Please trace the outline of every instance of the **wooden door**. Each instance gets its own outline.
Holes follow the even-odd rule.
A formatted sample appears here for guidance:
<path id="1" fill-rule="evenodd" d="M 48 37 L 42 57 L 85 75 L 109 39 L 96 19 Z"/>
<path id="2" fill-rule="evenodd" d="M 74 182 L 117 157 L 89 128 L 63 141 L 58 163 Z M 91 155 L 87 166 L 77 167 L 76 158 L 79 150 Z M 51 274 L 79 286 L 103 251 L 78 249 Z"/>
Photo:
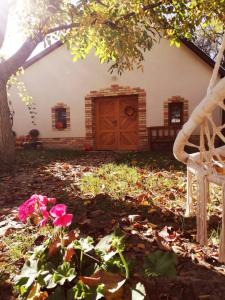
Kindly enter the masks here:
<path id="1" fill-rule="evenodd" d="M 98 150 L 137 150 L 138 142 L 138 101 L 137 96 L 121 96 L 119 97 L 105 97 L 96 99 L 96 146 Z"/>

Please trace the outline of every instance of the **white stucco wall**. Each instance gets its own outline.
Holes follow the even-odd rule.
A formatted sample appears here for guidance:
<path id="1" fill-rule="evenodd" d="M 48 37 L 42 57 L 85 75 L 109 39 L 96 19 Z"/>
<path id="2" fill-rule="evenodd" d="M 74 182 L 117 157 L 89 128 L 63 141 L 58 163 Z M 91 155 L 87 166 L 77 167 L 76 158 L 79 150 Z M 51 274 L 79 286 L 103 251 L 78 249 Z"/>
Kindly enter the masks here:
<path id="1" fill-rule="evenodd" d="M 25 83 L 29 94 L 33 96 L 33 100 L 36 104 L 37 112 L 36 120 L 37 126 L 43 138 L 64 137 L 85 137 L 85 108 L 84 97 L 92 90 L 97 90 L 108 87 L 112 84 L 118 84 L 123 86 L 127 86 L 145 88 L 147 95 L 147 126 L 158 126 L 163 125 L 163 101 L 173 96 L 181 96 L 189 101 L 189 113 L 193 110 L 205 94 L 211 76 L 212 70 L 204 61 L 184 45 L 180 48 L 170 47 L 168 41 L 163 40 L 158 44 L 145 56 L 144 73 L 139 70 L 131 72 L 124 73 L 116 82 L 111 79 L 113 75 L 107 72 L 108 66 L 100 64 L 97 58 L 91 55 L 84 61 L 72 62 L 70 53 L 63 46 L 57 49 L 26 69 L 25 74 L 22 79 Z M 29 130 L 35 127 L 31 124 L 31 119 L 26 108 L 13 90 L 11 93 L 13 107 L 16 113 L 14 120 L 14 129 L 18 135 L 23 135 L 27 134 Z M 70 106 L 71 118 L 71 130 L 67 131 L 56 131 L 52 129 L 51 116 L 51 109 L 57 102 L 62 102 Z"/>

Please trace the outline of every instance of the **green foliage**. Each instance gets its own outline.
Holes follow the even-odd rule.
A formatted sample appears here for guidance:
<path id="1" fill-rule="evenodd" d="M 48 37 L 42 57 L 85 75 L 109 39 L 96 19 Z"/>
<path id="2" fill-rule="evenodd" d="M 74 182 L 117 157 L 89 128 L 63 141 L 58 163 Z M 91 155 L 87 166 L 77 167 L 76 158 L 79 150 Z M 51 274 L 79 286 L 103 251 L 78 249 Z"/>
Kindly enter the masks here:
<path id="1" fill-rule="evenodd" d="M 173 252 L 164 252 L 159 250 L 157 251 L 152 253 L 147 256 L 145 260 L 145 272 L 148 277 L 152 277 L 163 276 L 170 278 L 174 278 L 176 275 L 176 265 L 177 261 L 176 256 Z"/>
<path id="2" fill-rule="evenodd" d="M 53 276 L 53 280 L 56 284 L 63 285 L 65 284 L 66 280 L 70 282 L 76 277 L 76 275 L 75 268 L 71 268 L 70 265 L 70 263 L 66 262 L 62 263 L 64 264 L 58 266 L 56 271 L 54 272 Z"/>
<path id="3" fill-rule="evenodd" d="M 2 238 L 2 241 L 6 246 L 8 250 L 8 254 L 10 258 L 10 260 L 14 262 L 22 258 L 27 258 L 29 254 L 28 253 L 27 251 L 31 249 L 34 242 L 36 238 L 35 232 L 30 232 L 29 230 L 25 230 L 21 235 L 21 233 L 13 232 L 13 233 Z"/>
<path id="4" fill-rule="evenodd" d="M 24 71 L 21 67 L 16 73 L 16 74 L 11 75 L 11 76 L 7 83 L 7 89 L 9 100 L 10 98 L 10 89 L 12 86 L 17 89 L 17 93 L 22 102 L 26 105 L 27 108 L 33 123 L 35 125 L 36 106 L 32 98 L 29 94 L 26 87 L 24 82 L 20 80 L 19 81 L 19 76 L 23 75 L 24 73 Z M 13 108 L 12 102 L 10 102 L 10 103 Z"/>
<path id="5" fill-rule="evenodd" d="M 29 0 L 21 2 L 17 16 L 19 16 L 19 24 L 27 36 L 34 36 L 41 33 L 45 36 L 45 42 L 48 46 L 52 41 L 61 39 L 65 43 L 75 59 L 85 59 L 90 50 L 94 49 L 96 54 L 99 58 L 100 62 L 111 62 L 111 70 L 116 68 L 120 74 L 125 70 L 131 70 L 135 64 L 141 69 L 144 58 L 143 53 L 152 48 L 153 44 L 157 42 L 161 36 L 167 37 L 171 40 L 171 44 L 180 45 L 178 38 L 181 37 L 191 38 L 200 25 L 203 27 L 209 24 L 216 30 L 222 26 L 224 22 L 224 10 L 225 4 L 224 0 L 220 0 L 214 1 L 210 0 L 198 1 L 193 0 L 153 1 L 132 0 L 128 1 L 112 0 L 91 1 L 81 0 L 76 1 L 66 0 Z M 51 35 L 47 34 L 51 31 Z"/>
<path id="6" fill-rule="evenodd" d="M 87 173 L 83 175 L 81 179 L 80 186 L 81 192 L 86 195 L 95 196 L 99 194 L 106 194 L 110 195 L 114 199 L 122 198 L 126 196 L 136 197 L 151 190 L 152 194 L 152 199 L 147 200 L 154 200 L 154 194 L 159 195 L 164 194 L 174 188 L 180 187 L 180 188 L 184 186 L 184 178 L 175 174 L 165 171 L 161 173 L 153 172 L 146 173 L 140 172 L 138 168 L 133 166 L 129 166 L 124 164 L 117 165 L 115 164 L 107 164 L 100 167 L 92 173 Z"/>
<path id="7" fill-rule="evenodd" d="M 121 265 L 121 269 L 117 267 L 117 273 L 121 270 L 123 264 L 123 270 L 127 275 L 127 265 L 123 255 L 124 247 L 123 238 L 115 233 L 106 237 L 95 246 L 93 244 L 93 239 L 89 237 L 71 240 L 69 245 L 65 245 L 59 241 L 57 236 L 51 237 L 45 241 L 43 245 L 37 247 L 33 250 L 31 255 L 22 268 L 21 274 L 16 277 L 16 286 L 22 299 L 27 299 L 32 294 L 37 294 L 44 290 L 49 295 L 49 299 L 99 299 L 103 296 L 104 284 L 100 281 L 93 285 L 88 284 L 89 280 L 93 279 L 96 272 L 100 270 L 105 270 L 102 274 L 107 271 L 110 265 L 106 255 L 112 252 L 111 258 L 115 257 L 117 261 L 117 265 Z M 110 246 L 113 250 L 106 249 L 106 245 Z M 87 282 L 83 282 L 81 278 L 86 278 Z"/>
<path id="8" fill-rule="evenodd" d="M 103 292 L 104 288 L 104 285 L 100 285 L 95 289 L 89 287 L 83 283 L 82 282 L 78 282 L 73 289 L 74 295 L 74 299 L 96 300 L 100 299 L 104 296 Z"/>
<path id="9" fill-rule="evenodd" d="M 126 196 L 124 195 L 129 194 L 133 194 L 138 193 L 138 189 L 136 185 L 140 177 L 138 173 L 136 168 L 130 167 L 123 165 L 107 164 L 96 170 L 95 174 L 89 174 L 82 176 L 81 183 L 80 187 L 82 192 L 86 194 L 95 195 L 102 193 L 108 194 L 114 198 Z"/>
<path id="10" fill-rule="evenodd" d="M 5 247 L 5 255 L 6 259 L 0 262 L 0 282 L 2 277 L 7 276 L 5 277 L 11 276 L 18 273 L 20 265 L 20 261 L 26 260 L 30 257 L 31 253 L 29 252 L 34 246 L 35 241 L 40 234 L 46 234 L 46 230 L 51 230 L 48 228 L 43 228 L 38 233 L 35 229 L 31 227 L 32 228 L 27 228 L 20 231 L 14 231 L 10 234 L 2 237 L 1 241 Z"/>

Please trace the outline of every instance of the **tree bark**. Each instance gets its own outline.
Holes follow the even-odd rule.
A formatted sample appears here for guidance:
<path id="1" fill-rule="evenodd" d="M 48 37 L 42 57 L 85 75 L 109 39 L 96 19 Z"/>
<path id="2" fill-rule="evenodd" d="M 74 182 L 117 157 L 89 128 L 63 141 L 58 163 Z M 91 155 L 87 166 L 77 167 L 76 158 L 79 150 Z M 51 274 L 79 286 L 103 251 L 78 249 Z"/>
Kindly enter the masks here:
<path id="1" fill-rule="evenodd" d="M 0 170 L 3 164 L 8 165 L 12 164 L 15 158 L 15 145 L 11 122 L 10 119 L 10 113 L 8 105 L 7 96 L 7 90 L 6 85 L 7 81 L 4 80 L 0 80 Z"/>

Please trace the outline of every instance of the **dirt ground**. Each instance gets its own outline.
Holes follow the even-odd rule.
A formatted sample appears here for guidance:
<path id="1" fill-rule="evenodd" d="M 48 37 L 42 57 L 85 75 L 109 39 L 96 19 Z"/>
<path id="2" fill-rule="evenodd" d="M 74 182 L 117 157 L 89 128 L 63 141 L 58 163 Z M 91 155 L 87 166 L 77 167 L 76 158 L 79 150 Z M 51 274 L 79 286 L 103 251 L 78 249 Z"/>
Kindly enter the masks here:
<path id="1" fill-rule="evenodd" d="M 124 233 L 126 242 L 126 256 L 139 262 L 132 269 L 132 280 L 139 280 L 144 283 L 147 293 L 146 299 L 157 300 L 188 300 L 201 299 L 220 300 L 225 299 L 225 266 L 218 263 L 218 245 L 209 242 L 209 247 L 200 247 L 195 241 L 196 229 L 195 218 L 183 218 L 184 208 L 180 203 L 176 206 L 176 198 L 185 200 L 185 188 L 178 187 L 167 190 L 161 201 L 147 203 L 138 197 L 126 196 L 120 199 L 113 199 L 109 194 L 100 194 L 92 197 L 83 195 L 79 187 L 80 180 L 85 173 L 93 173 L 99 167 L 105 164 L 110 163 L 134 165 L 142 173 L 152 172 L 158 176 L 168 176 L 168 171 L 174 175 L 181 176 L 185 179 L 185 169 L 174 161 L 171 157 L 164 154 L 151 157 L 148 153 L 138 154 L 114 153 L 110 152 L 66 153 L 61 152 L 52 154 L 41 152 L 36 154 L 28 152 L 18 154 L 19 159 L 12 170 L 8 171 L 0 170 L 0 238 L 10 234 L 15 231 L 23 232 L 24 228 L 17 218 L 17 206 L 34 194 L 40 194 L 58 198 L 58 202 L 65 202 L 68 206 L 68 210 L 75 215 L 74 227 L 79 229 L 83 235 L 91 235 L 96 241 L 105 235 L 111 233 L 114 229 L 119 227 Z M 150 253 L 158 249 L 175 252 L 178 258 L 176 279 L 170 280 L 163 278 L 147 278 L 142 274 L 143 258 L 146 253 Z M 11 282 L 13 274 L 7 277 L 0 274 L 0 300 L 14 299 Z M 214 213 L 209 220 L 209 229 L 217 229 L 221 222 L 220 213 Z M 7 259 L 7 253 L 3 245 L 0 249 L 0 268 Z M 21 265 L 21 261 L 17 261 L 18 265 Z"/>

